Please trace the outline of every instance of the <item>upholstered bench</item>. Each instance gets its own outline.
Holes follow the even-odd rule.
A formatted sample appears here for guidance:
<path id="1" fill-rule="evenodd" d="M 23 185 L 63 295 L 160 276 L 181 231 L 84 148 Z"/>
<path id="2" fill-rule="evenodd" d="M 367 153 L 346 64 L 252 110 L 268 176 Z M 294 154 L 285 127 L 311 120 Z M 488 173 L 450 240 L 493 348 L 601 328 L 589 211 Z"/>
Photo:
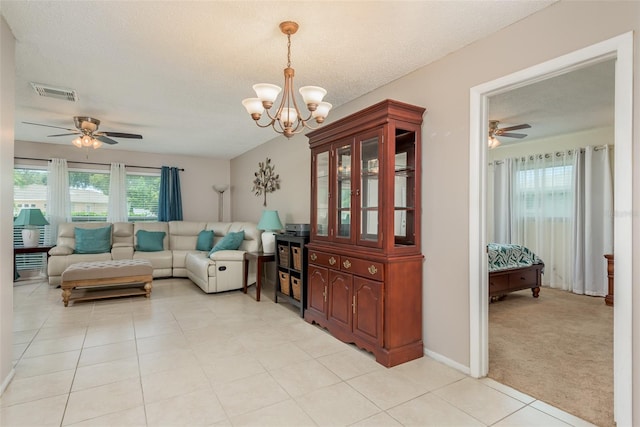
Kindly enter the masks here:
<path id="1" fill-rule="evenodd" d="M 128 259 L 124 260 L 113 260 L 73 263 L 65 269 L 61 277 L 62 299 L 66 308 L 70 300 L 76 301 L 125 296 L 144 295 L 149 298 L 152 290 L 153 270 L 152 264 L 148 260 L 138 259 Z M 134 288 L 129 285 L 139 284 L 142 286 Z"/>

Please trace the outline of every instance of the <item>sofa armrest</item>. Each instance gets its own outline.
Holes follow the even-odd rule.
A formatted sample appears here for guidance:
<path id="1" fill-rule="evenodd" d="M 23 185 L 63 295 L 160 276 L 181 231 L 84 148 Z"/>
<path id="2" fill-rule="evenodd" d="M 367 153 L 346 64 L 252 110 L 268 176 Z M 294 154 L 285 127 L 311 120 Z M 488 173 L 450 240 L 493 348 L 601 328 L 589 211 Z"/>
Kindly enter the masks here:
<path id="1" fill-rule="evenodd" d="M 49 250 L 49 255 L 52 256 L 64 256 L 73 254 L 74 250 L 71 247 L 62 245 L 58 245 Z"/>
<path id="2" fill-rule="evenodd" d="M 211 254 L 210 259 L 213 261 L 243 261 L 244 257 L 245 251 L 237 250 L 221 250 L 215 252 Z"/>

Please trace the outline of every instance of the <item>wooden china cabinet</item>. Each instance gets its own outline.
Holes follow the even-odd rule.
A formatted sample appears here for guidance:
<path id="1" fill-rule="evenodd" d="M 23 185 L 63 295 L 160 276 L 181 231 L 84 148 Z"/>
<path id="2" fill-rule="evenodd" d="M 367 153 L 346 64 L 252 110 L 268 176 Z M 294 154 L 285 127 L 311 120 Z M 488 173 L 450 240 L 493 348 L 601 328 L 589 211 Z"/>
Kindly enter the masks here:
<path id="1" fill-rule="evenodd" d="M 420 240 L 421 125 L 424 108 L 390 100 L 386 100 L 307 134 L 311 151 L 311 234 L 308 249 L 308 275 L 306 321 L 321 325 L 342 341 L 352 343 L 374 354 L 378 362 L 388 367 L 421 357 L 423 353 L 422 330 L 422 258 Z"/>

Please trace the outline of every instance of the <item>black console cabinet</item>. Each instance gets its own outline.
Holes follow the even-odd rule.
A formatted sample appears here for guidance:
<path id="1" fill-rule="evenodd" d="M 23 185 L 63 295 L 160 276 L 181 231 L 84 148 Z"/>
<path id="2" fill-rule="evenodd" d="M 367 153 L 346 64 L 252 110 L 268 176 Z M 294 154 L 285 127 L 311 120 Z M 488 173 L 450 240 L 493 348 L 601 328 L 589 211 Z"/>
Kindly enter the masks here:
<path id="1" fill-rule="evenodd" d="M 288 302 L 299 308 L 301 317 L 304 317 L 304 313 L 307 303 L 306 299 L 307 281 L 307 252 L 306 245 L 309 241 L 309 237 L 298 236 L 285 234 L 278 234 L 276 237 L 276 273 L 277 275 L 274 290 L 274 300 L 277 304 L 279 297 L 281 301 Z"/>

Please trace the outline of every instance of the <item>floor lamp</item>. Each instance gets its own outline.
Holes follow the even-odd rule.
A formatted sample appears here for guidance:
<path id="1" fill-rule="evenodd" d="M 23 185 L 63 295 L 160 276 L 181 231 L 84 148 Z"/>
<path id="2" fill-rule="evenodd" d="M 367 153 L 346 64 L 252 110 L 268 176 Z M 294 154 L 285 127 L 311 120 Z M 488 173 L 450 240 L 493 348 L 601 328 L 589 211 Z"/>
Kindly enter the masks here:
<path id="1" fill-rule="evenodd" d="M 223 203 L 224 197 L 223 195 L 225 191 L 229 188 L 229 184 L 219 184 L 221 185 L 216 184 L 218 185 L 213 185 L 213 189 L 218 193 L 218 221 L 222 222 L 224 213 L 223 207 Z"/>

